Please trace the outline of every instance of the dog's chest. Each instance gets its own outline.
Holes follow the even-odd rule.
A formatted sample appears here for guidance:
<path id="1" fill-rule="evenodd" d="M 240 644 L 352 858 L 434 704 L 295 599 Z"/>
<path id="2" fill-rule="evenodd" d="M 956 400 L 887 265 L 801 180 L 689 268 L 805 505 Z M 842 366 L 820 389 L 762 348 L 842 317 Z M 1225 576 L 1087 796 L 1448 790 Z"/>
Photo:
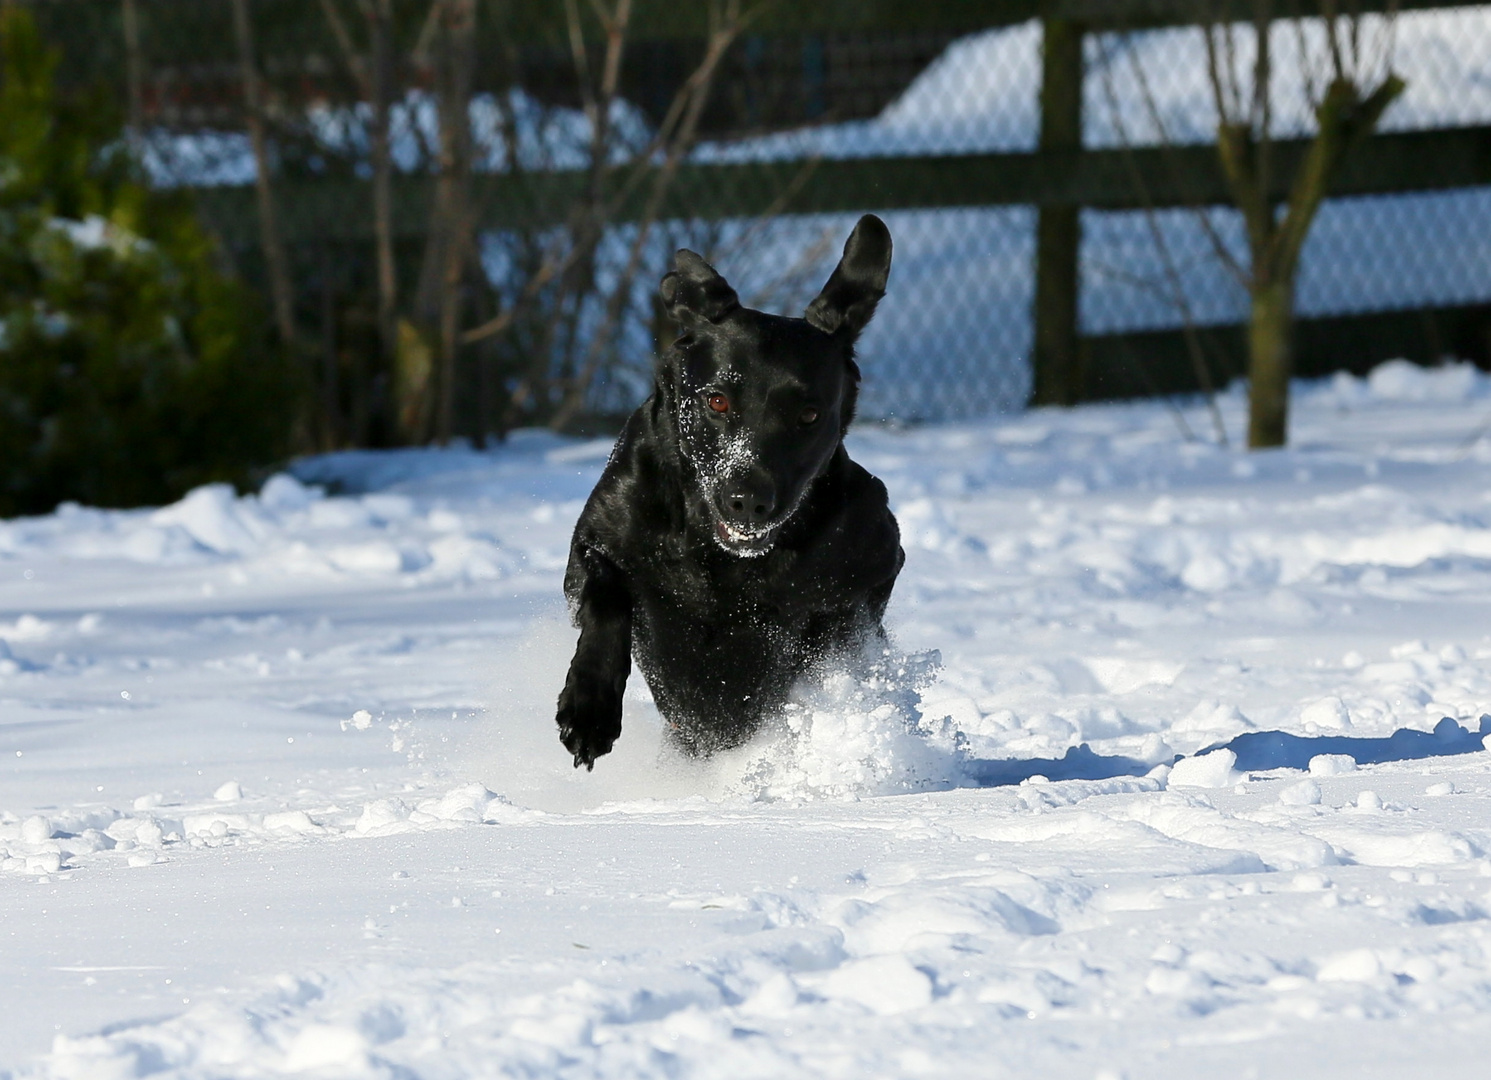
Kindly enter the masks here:
<path id="1" fill-rule="evenodd" d="M 667 573 L 634 577 L 634 653 L 665 715 L 685 717 L 726 707 L 726 715 L 754 716 L 756 708 L 775 700 L 796 677 L 809 646 L 809 616 L 790 602 L 759 568 L 761 560 L 734 560 L 709 568 L 693 565 L 673 566 Z"/>
<path id="2" fill-rule="evenodd" d="M 788 599 L 769 571 L 766 559 L 745 559 L 726 556 L 719 559 L 677 558 L 660 551 L 633 580 L 633 586 L 644 605 L 661 613 L 668 612 L 692 622 L 712 623 L 779 614 Z"/>
<path id="3" fill-rule="evenodd" d="M 701 642 L 712 640 L 742 643 L 757 636 L 781 644 L 801 633 L 809 617 L 802 590 L 793 586 L 789 575 L 782 574 L 792 559 L 790 553 L 778 552 L 752 559 L 710 553 L 701 559 L 697 549 L 683 557 L 661 550 L 630 575 L 640 632 L 649 639 L 685 635 Z"/>

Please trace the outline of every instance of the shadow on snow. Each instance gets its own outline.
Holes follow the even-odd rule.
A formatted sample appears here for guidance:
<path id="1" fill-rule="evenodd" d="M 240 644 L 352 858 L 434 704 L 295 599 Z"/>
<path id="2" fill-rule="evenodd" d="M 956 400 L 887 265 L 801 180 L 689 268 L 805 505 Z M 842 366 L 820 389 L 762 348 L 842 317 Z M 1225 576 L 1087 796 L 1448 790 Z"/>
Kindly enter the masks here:
<path id="1" fill-rule="evenodd" d="M 1430 733 L 1403 728 L 1384 738 L 1337 736 L 1301 736 L 1275 731 L 1250 732 L 1201 749 L 1195 757 L 1226 748 L 1236 754 L 1235 768 L 1241 771 L 1260 771 L 1283 768 L 1307 770 L 1310 759 L 1318 755 L 1347 755 L 1360 765 L 1465 754 L 1483 750 L 1483 738 L 1491 733 L 1491 715 L 1481 716 L 1477 730 L 1468 730 L 1449 718 L 1442 719 Z M 1013 786 L 1038 775 L 1050 780 L 1096 780 L 1148 774 L 1156 765 L 1131 757 L 1098 755 L 1086 744 L 1070 748 L 1060 759 L 975 759 L 964 763 L 967 774 L 978 787 Z M 1184 755 L 1177 755 L 1171 763 L 1181 760 Z"/>

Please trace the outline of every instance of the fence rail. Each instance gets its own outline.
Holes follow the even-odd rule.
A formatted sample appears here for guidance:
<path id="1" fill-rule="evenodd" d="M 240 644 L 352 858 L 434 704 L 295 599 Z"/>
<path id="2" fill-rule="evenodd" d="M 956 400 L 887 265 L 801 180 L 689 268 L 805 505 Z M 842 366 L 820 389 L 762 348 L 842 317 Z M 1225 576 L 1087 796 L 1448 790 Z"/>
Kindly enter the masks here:
<path id="1" fill-rule="evenodd" d="M 1490 345 L 1491 303 L 1301 318 L 1296 325 L 1297 376 L 1313 379 L 1344 371 L 1361 377 L 1382 361 L 1404 357 L 1427 363 L 1445 356 L 1486 357 Z M 1194 369 L 1183 334 L 1170 330 L 1083 336 L 1079 348 L 1079 393 L 1082 400 L 1102 400 L 1152 396 L 1180 389 L 1196 389 Z M 1245 375 L 1246 327 L 1234 324 L 1219 324 L 1196 329 L 1205 352 L 1216 360 L 1221 381 Z"/>
<path id="2" fill-rule="evenodd" d="M 868 207 L 891 209 L 1026 205 L 1068 205 L 1113 210 L 1229 204 L 1230 198 L 1213 146 L 1089 150 L 693 165 L 682 166 L 662 208 L 663 217 L 713 219 L 788 213 L 852 212 Z M 1389 133 L 1377 136 L 1345 165 L 1330 194 L 1335 197 L 1396 194 L 1491 184 L 1491 126 Z M 372 233 L 371 183 L 355 180 L 287 180 L 280 185 L 287 241 L 367 239 Z M 562 224 L 590 180 L 584 172 L 574 170 L 540 175 L 481 175 L 472 180 L 481 224 L 488 228 Z M 246 247 L 255 241 L 258 227 L 252 186 L 202 188 L 199 203 L 228 243 Z M 403 237 L 422 236 L 433 179 L 403 175 L 395 182 L 396 230 Z M 1272 196 L 1284 197 L 1288 178 L 1309 145 L 1305 139 L 1276 142 L 1278 166 Z M 613 221 L 634 221 L 644 213 L 646 180 L 617 205 Z"/>
<path id="3" fill-rule="evenodd" d="M 1195 25 L 1208 20 L 1245 22 L 1254 18 L 1256 0 L 817 0 L 794 3 L 772 0 L 751 13 L 751 32 L 766 35 L 945 32 L 962 34 L 1049 19 L 1079 23 L 1089 30 L 1133 30 Z M 151 53 L 162 63 L 204 64 L 233 62 L 232 22 L 227 0 L 139 0 L 144 35 L 157 31 Z M 122 67 L 122 0 L 26 0 L 42 14 L 53 37 L 73 52 Z M 333 65 L 336 43 L 313 0 L 259 0 L 266 56 L 318 57 L 321 65 Z M 493 5 L 487 33 L 521 43 L 566 44 L 568 32 L 562 3 L 513 0 Z M 632 27 L 636 40 L 697 39 L 708 35 L 709 5 L 668 0 L 635 0 Z M 1404 12 L 1478 6 L 1474 0 L 1292 0 L 1278 9 L 1280 17 L 1313 17 L 1330 10 L 1346 13 Z M 395 20 L 416 30 L 429 11 L 428 0 L 394 0 Z M 163 20 L 188 25 L 183 32 L 159 34 Z"/>

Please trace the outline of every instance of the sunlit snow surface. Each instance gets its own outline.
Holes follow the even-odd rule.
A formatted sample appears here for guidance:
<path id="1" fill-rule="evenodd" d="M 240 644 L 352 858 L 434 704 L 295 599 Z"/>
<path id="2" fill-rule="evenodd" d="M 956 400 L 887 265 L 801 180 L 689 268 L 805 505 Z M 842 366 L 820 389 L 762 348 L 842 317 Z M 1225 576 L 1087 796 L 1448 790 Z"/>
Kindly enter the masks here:
<path id="1" fill-rule="evenodd" d="M 1231 749 L 1193 755 L 1249 731 L 1373 740 L 1454 720 L 1468 733 L 1491 708 L 1491 380 L 1463 366 L 1428 373 L 1398 365 L 1297 389 L 1291 450 L 1255 455 L 1217 446 L 1205 411 L 1150 404 L 1029 412 L 967 425 L 855 431 L 852 453 L 888 483 L 909 556 L 889 612 L 896 650 L 802 692 L 799 709 L 749 747 L 704 764 L 676 758 L 639 681 L 629 693 L 624 738 L 591 774 L 571 770 L 551 718 L 572 640 L 559 592 L 568 533 L 609 447 L 528 433 L 496 450 L 355 454 L 306 461 L 250 498 L 206 488 L 159 512 L 63 511 L 0 524 L 0 1064 L 22 1077 L 915 1076 L 1482 1076 L 1491 1023 L 1491 761 L 1485 751 L 1361 766 L 1341 753 L 1315 755 L 1309 769 L 1247 770 Z M 1090 761 L 1132 763 L 1099 779 L 976 784 L 1045 769 L 1085 742 Z M 1220 403 L 1235 444 L 1245 403 L 1235 392 Z"/>

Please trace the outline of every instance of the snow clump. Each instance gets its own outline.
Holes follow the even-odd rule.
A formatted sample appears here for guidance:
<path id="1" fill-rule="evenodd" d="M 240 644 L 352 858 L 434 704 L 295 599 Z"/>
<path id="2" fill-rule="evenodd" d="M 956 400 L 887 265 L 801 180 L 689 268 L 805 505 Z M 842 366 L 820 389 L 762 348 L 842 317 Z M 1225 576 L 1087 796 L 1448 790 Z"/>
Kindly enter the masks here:
<path id="1" fill-rule="evenodd" d="M 948 718 L 931 719 L 922 714 L 918 691 L 934 679 L 941 663 L 936 651 L 904 656 L 885 649 L 883 655 L 857 668 L 828 672 L 818 682 L 802 687 L 782 718 L 744 748 L 728 756 L 726 793 L 751 799 L 812 798 L 848 798 L 951 788 L 964 783 L 965 738 Z"/>

